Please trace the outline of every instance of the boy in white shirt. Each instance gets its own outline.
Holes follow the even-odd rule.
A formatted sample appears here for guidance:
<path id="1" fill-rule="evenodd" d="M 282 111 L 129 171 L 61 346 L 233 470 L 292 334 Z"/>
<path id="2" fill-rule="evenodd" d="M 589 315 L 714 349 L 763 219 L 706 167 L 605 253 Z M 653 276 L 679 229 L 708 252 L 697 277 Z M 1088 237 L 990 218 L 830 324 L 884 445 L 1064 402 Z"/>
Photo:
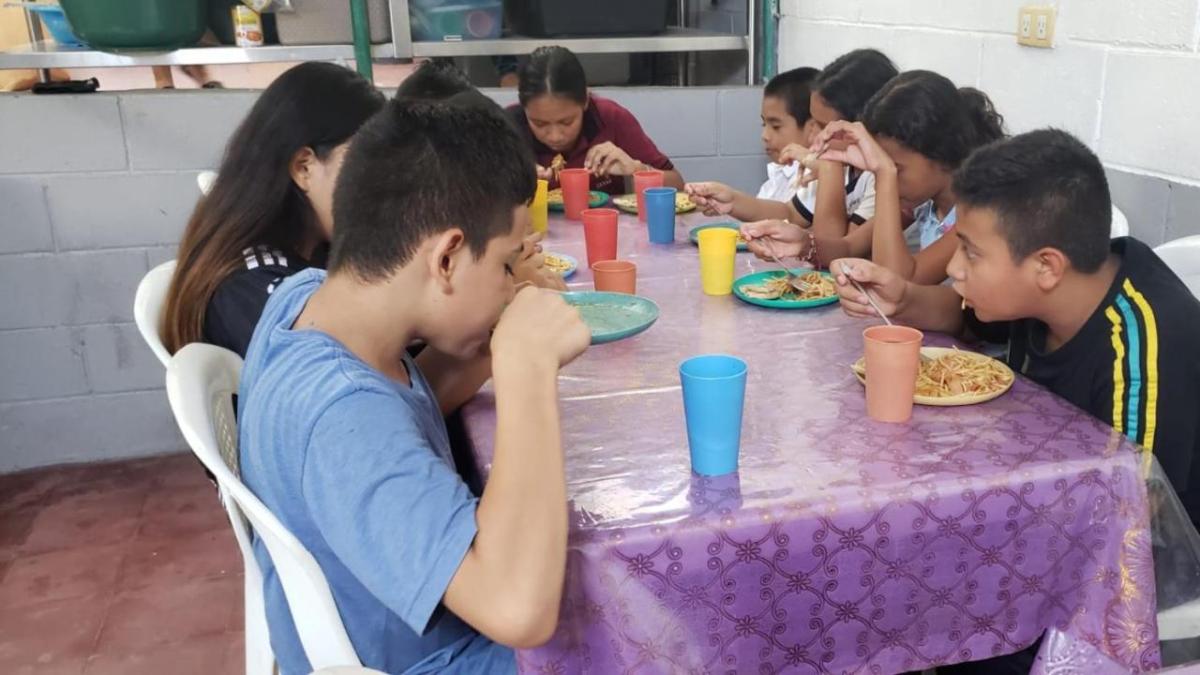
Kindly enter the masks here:
<path id="1" fill-rule="evenodd" d="M 779 164 L 780 153 L 789 145 L 794 144 L 807 148 L 820 127 L 809 112 L 809 101 L 812 83 L 821 71 L 810 67 L 801 67 L 781 73 L 772 78 L 764 88 L 761 108 L 762 134 L 761 138 L 765 152 L 770 161 L 767 165 L 767 180 L 757 194 L 757 198 L 788 203 L 796 192 L 796 178 L 801 163 Z"/>

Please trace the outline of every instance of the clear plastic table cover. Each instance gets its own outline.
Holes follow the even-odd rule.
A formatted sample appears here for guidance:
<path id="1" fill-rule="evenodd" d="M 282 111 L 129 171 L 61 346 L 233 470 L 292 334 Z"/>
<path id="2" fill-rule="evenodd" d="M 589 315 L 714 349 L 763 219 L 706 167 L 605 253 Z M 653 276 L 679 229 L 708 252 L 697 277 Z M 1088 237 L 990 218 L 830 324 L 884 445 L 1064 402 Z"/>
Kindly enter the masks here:
<path id="1" fill-rule="evenodd" d="M 872 322 L 850 319 L 835 306 L 805 311 L 768 310 L 701 293 L 696 250 L 687 240 L 688 227 L 718 219 L 682 218 L 674 246 L 652 245 L 634 218 L 621 217 L 618 255 L 639 265 L 638 292 L 660 304 L 660 322 L 637 338 L 592 348 L 560 374 L 560 392 L 571 526 L 566 584 L 558 632 L 547 645 L 519 653 L 522 671 L 562 673 L 753 672 L 902 672 L 1016 652 L 1052 628 L 1065 637 L 1042 646 L 1083 645 L 1128 671 L 1158 668 L 1154 572 L 1143 453 L 1088 415 L 1021 377 L 1007 395 L 984 405 L 954 408 L 917 407 L 909 424 L 882 424 L 866 418 L 863 390 L 848 368 L 861 354 L 861 331 Z M 702 353 L 733 353 L 749 363 L 739 472 L 705 479 L 690 472 L 678 372 L 681 360 Z M 494 400 L 487 388 L 464 411 L 481 472 L 487 474 L 495 428 Z M 586 258 L 581 225 L 553 218 L 545 249 Z M 739 253 L 738 275 L 774 267 Z M 571 287 L 590 288 L 591 273 L 582 266 Z M 947 337 L 928 335 L 925 343 L 948 344 Z"/>

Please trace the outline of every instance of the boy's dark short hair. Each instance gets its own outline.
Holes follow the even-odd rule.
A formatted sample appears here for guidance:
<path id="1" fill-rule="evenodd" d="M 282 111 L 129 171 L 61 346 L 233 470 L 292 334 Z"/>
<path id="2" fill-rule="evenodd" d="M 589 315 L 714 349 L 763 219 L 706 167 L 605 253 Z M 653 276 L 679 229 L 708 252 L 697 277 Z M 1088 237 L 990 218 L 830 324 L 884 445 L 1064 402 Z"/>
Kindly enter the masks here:
<path id="1" fill-rule="evenodd" d="M 811 117 L 809 106 L 812 84 L 820 72 L 817 68 L 801 67 L 777 74 L 764 86 L 763 95 L 778 98 L 784 102 L 789 115 L 793 117 L 799 126 L 803 126 Z"/>
<path id="2" fill-rule="evenodd" d="M 1067 132 L 1055 129 L 1041 129 L 983 146 L 971 155 L 955 174 L 953 188 L 960 204 L 991 209 L 997 214 L 1002 234 L 1007 241 L 1013 260 L 1020 261 L 1043 246 L 1061 250 L 1076 269 L 1087 274 L 1098 270 L 1108 256 L 1112 212 L 1110 193 L 1102 164 L 1092 151 Z"/>
<path id="3" fill-rule="evenodd" d="M 449 59 L 435 59 L 424 63 L 401 82 L 395 94 L 395 99 L 420 100 L 442 100 L 474 88 L 466 74 Z"/>
<path id="4" fill-rule="evenodd" d="M 535 165 L 523 140 L 505 117 L 483 107 L 450 105 L 446 103 L 392 100 L 357 133 L 345 157 L 334 194 L 334 229 L 329 265 L 330 274 L 347 270 L 366 282 L 384 279 L 410 260 L 423 239 L 453 227 L 461 228 L 472 253 L 481 257 L 491 239 L 512 232 L 512 209 L 531 200 L 536 186 Z"/>

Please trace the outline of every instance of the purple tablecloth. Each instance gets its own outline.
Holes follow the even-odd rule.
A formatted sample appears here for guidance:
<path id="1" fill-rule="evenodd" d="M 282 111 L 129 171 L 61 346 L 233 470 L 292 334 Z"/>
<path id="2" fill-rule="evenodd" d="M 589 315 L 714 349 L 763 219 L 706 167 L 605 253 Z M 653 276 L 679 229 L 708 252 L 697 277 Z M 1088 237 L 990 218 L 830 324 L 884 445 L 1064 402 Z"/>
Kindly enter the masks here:
<path id="1" fill-rule="evenodd" d="M 652 246 L 634 219 L 622 217 L 619 254 L 639 265 L 639 293 L 657 301 L 663 314 L 653 329 L 630 340 L 592 348 L 560 377 L 571 531 L 566 584 L 559 631 L 547 646 L 519 654 L 523 672 L 573 673 L 748 672 L 898 672 L 1016 652 L 1051 627 L 1134 670 L 1153 669 L 1158 664 L 1153 575 L 1145 493 L 1135 449 L 1107 427 L 1024 379 L 995 402 L 973 407 L 916 409 L 908 425 L 879 424 L 866 419 L 863 390 L 847 368 L 861 353 L 862 322 L 849 319 L 835 306 L 810 311 L 776 312 L 701 294 L 696 253 L 681 222 L 675 246 Z M 687 356 L 717 352 L 735 354 L 749 363 L 740 469 L 736 475 L 707 480 L 690 473 L 677 366 Z M 493 397 L 487 389 L 466 410 L 467 425 L 486 476 L 495 429 Z M 546 249 L 585 258 L 580 225 L 553 219 Z M 744 254 L 738 258 L 738 274 L 772 268 Z M 590 274 L 582 268 L 572 285 L 590 289 Z"/>

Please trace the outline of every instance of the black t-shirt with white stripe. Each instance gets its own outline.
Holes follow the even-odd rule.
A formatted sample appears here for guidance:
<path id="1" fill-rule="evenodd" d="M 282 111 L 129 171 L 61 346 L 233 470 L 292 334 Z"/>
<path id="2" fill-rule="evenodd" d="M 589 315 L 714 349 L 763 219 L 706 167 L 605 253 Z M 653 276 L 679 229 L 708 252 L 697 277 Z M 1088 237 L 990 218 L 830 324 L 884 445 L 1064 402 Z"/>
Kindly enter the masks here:
<path id="1" fill-rule="evenodd" d="M 265 245 L 244 250 L 245 266 L 232 274 L 220 284 L 207 306 L 203 329 L 203 341 L 234 351 L 244 358 L 255 327 L 270 295 L 285 278 L 310 266 L 310 262 Z"/>

